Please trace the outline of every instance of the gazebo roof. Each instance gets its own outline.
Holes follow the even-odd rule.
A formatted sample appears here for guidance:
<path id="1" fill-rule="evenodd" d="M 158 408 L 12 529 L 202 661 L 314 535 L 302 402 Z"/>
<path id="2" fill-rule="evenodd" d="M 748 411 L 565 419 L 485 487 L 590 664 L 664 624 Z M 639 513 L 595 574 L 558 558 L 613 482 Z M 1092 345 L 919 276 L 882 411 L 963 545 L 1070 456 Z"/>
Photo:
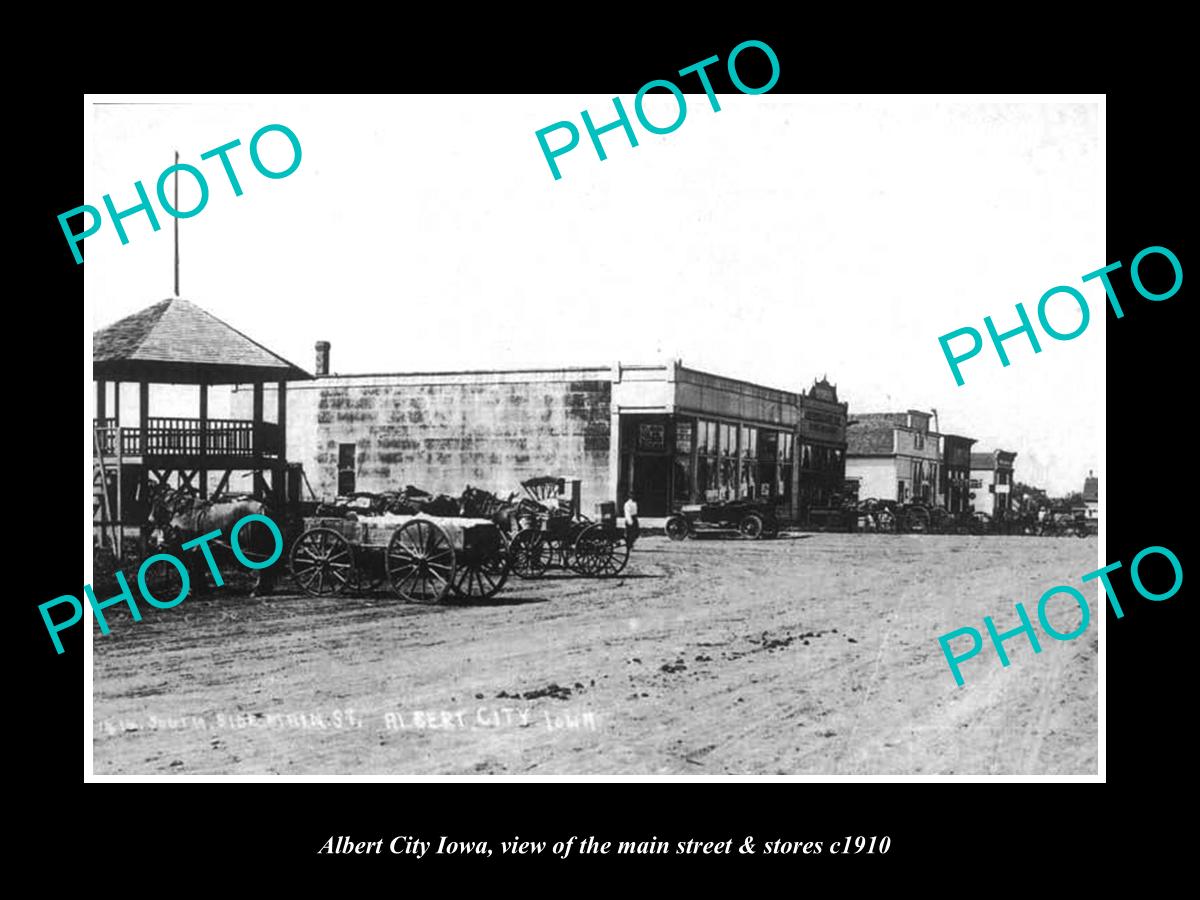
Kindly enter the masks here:
<path id="1" fill-rule="evenodd" d="M 100 380 L 195 384 L 233 384 L 310 379 L 311 375 L 249 338 L 209 312 L 182 298 L 169 298 L 93 333 L 93 379 Z"/>

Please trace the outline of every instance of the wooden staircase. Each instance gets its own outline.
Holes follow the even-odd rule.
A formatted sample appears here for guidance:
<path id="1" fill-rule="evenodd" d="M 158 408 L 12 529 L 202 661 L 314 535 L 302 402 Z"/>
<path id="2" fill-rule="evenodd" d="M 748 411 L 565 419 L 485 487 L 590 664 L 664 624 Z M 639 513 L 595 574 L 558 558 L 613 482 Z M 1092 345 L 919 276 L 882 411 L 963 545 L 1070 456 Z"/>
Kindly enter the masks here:
<path id="1" fill-rule="evenodd" d="M 93 431 L 94 450 L 93 481 L 93 522 L 98 531 L 100 547 L 110 546 L 118 562 L 122 555 L 122 463 L 120 455 L 107 455 L 104 451 L 105 442 L 101 437 L 99 430 L 94 424 Z"/>

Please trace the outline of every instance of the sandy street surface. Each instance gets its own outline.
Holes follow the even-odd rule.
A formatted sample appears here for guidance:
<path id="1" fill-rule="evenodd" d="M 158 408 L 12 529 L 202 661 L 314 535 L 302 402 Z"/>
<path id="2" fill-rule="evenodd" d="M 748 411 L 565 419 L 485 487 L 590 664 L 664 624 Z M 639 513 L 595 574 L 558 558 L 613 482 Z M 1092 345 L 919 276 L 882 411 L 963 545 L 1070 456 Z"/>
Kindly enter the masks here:
<path id="1" fill-rule="evenodd" d="M 957 687 L 935 639 L 992 614 L 1001 632 L 1019 625 L 1012 603 L 1022 600 L 1034 621 L 1041 592 L 1098 568 L 1096 539 L 843 534 L 791 534 L 766 542 L 707 536 L 679 543 L 644 535 L 621 578 L 603 582 L 554 571 L 541 581 L 512 580 L 490 605 L 413 606 L 384 593 L 316 599 L 296 594 L 285 580 L 276 596 L 255 599 L 225 587 L 166 611 L 145 607 L 142 623 L 113 606 L 108 637 L 95 633 L 93 720 L 96 774 L 360 774 L 657 774 L 1089 774 L 1097 772 L 1097 613 L 1093 584 L 1084 592 L 1093 608 L 1089 629 L 1078 639 L 1059 643 L 1039 632 L 1043 651 L 1036 656 L 1024 635 L 1006 643 L 1013 663 L 1004 669 L 991 646 L 962 666 L 967 685 Z M 1064 633 L 1080 622 L 1076 606 L 1061 596 L 1049 606 L 1051 622 Z"/>

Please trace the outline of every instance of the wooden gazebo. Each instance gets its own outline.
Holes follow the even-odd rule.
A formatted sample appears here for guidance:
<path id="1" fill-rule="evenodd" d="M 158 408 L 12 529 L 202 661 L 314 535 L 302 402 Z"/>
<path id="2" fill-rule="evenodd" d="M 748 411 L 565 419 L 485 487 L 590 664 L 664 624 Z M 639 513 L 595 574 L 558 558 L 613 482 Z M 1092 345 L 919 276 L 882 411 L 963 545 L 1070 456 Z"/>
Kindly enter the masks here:
<path id="1" fill-rule="evenodd" d="M 253 472 L 253 494 L 264 501 L 283 502 L 287 496 L 286 423 L 286 383 L 313 377 L 189 301 L 176 297 L 152 305 L 93 334 L 93 377 L 96 387 L 96 417 L 94 424 L 95 513 L 102 543 L 106 529 L 120 557 L 122 527 L 144 524 L 146 488 L 154 481 L 194 491 L 204 498 L 209 492 L 209 472 L 222 473 L 213 494 L 225 492 L 232 472 Z M 150 384 L 197 385 L 199 417 L 193 418 L 151 416 Z M 253 417 L 247 420 L 209 418 L 208 391 L 209 385 L 252 385 Z M 137 427 L 120 426 L 120 385 L 124 382 L 139 384 Z M 277 422 L 263 421 L 264 384 L 277 384 Z M 112 416 L 108 407 L 108 382 L 114 382 Z"/>

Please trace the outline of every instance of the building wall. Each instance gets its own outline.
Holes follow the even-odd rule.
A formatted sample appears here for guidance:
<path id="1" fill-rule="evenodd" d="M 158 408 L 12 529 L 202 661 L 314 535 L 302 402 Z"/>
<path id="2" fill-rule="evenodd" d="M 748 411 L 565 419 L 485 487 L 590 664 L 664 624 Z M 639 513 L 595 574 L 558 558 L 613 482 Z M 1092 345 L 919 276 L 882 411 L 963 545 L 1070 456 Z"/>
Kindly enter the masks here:
<path id="1" fill-rule="evenodd" d="M 459 494 L 469 483 L 502 494 L 518 490 L 521 479 L 548 474 L 581 478 L 583 512 L 591 514 L 597 501 L 622 500 L 635 481 L 647 507 L 662 506 L 664 515 L 681 502 L 701 502 L 706 492 L 699 483 L 698 426 L 704 421 L 732 427 L 737 456 L 732 496 L 770 497 L 781 502 L 780 514 L 791 519 L 798 511 L 799 437 L 836 452 L 835 464 L 815 476 L 840 493 L 844 476 L 846 406 L 835 397 L 806 399 L 811 421 L 800 422 L 802 395 L 685 368 L 677 361 L 666 365 L 624 365 L 558 370 L 324 376 L 288 386 L 288 459 L 301 464 L 315 495 L 328 499 L 348 490 L 378 492 L 412 484 L 429 491 Z M 239 390 L 232 395 L 230 416 L 248 417 L 252 401 L 250 390 Z M 687 501 L 673 497 L 689 480 L 692 487 Z M 276 407 L 273 389 L 263 398 L 267 411 Z M 778 456 L 770 455 L 770 435 L 778 434 Z"/>
<path id="2" fill-rule="evenodd" d="M 969 496 L 974 495 L 970 502 L 972 511 L 983 512 L 993 516 L 995 512 L 995 496 L 993 492 L 995 481 L 995 469 L 991 468 L 984 469 L 974 468 L 970 471 Z"/>
<path id="3" fill-rule="evenodd" d="M 895 436 L 897 481 L 904 484 L 904 500 L 922 498 L 939 505 L 942 501 L 940 490 L 940 474 L 942 459 L 939 435 L 925 431 L 897 427 Z M 899 499 L 898 490 L 894 488 L 888 498 Z"/>
<path id="4" fill-rule="evenodd" d="M 354 489 L 360 491 L 383 491 L 413 484 L 428 491 L 459 494 L 469 483 L 503 495 L 520 489 L 519 481 L 547 473 L 581 478 L 583 511 L 590 514 L 596 502 L 612 499 L 614 489 L 610 481 L 611 411 L 611 377 L 609 369 L 541 372 L 471 373 L 329 377 L 288 386 L 288 457 L 303 464 L 308 481 L 319 497 L 337 496 L 339 468 L 346 462 L 339 445 L 353 444 Z M 249 409 L 249 391 L 235 393 L 235 415 Z"/>
<path id="5" fill-rule="evenodd" d="M 797 394 L 739 381 L 679 367 L 676 374 L 675 393 L 677 411 L 695 413 L 713 417 L 729 419 L 756 425 L 770 425 L 790 429 L 795 429 L 798 416 Z"/>
<path id="6" fill-rule="evenodd" d="M 842 496 L 847 471 L 846 467 L 848 403 L 838 401 L 835 388 L 824 380 L 815 383 L 809 391 L 799 397 L 797 486 L 796 491 L 801 521 L 807 518 L 808 509 L 832 506 L 835 498 Z"/>
<path id="7" fill-rule="evenodd" d="M 891 457 L 851 457 L 846 459 L 845 474 L 846 478 L 859 478 L 859 496 L 859 500 L 876 499 L 884 500 L 895 499 L 897 474 L 895 460 Z"/>
<path id="8" fill-rule="evenodd" d="M 953 514 L 971 509 L 969 480 L 971 467 L 970 463 L 971 449 L 974 440 L 955 435 L 944 435 L 943 440 L 944 449 L 940 482 L 941 488 L 941 503 Z"/>
<path id="9" fill-rule="evenodd" d="M 973 510 L 985 512 L 993 516 L 1006 515 L 1012 510 L 1012 496 L 1011 492 L 1014 481 L 1014 465 L 1016 452 L 996 450 L 985 452 L 972 453 L 971 485 L 980 484 L 980 486 L 970 488 L 976 495 L 973 501 Z"/>

